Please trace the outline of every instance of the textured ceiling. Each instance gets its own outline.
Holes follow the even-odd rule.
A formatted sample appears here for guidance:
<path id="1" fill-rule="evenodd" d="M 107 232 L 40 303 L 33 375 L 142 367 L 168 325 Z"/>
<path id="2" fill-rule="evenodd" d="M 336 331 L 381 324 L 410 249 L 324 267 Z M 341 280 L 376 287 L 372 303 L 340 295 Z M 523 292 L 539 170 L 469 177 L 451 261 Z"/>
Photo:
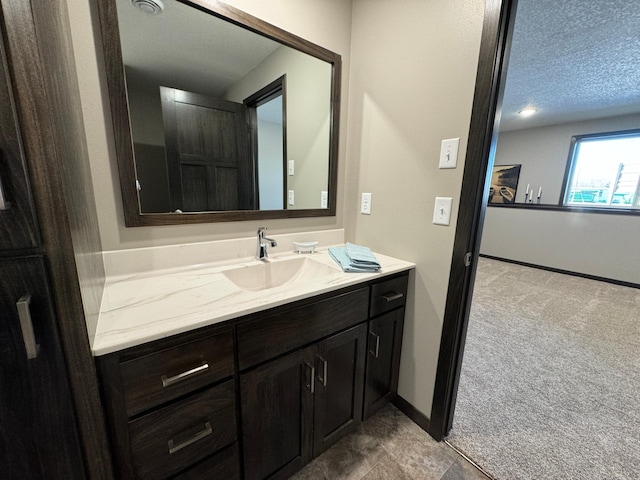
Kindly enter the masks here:
<path id="1" fill-rule="evenodd" d="M 511 130 L 640 112 L 640 1 L 634 0 L 519 0 L 503 101 L 500 131 Z M 536 114 L 527 118 L 520 117 L 516 112 L 529 104 L 539 109 Z"/>
<path id="2" fill-rule="evenodd" d="M 165 9 L 161 14 L 153 16 L 146 14 L 131 5 L 131 0 L 116 0 L 124 64 L 128 66 L 127 74 L 135 75 L 140 82 L 149 79 L 161 84 L 219 97 L 232 85 L 247 74 L 280 46 L 277 42 L 212 16 L 174 0 L 164 0 Z"/>

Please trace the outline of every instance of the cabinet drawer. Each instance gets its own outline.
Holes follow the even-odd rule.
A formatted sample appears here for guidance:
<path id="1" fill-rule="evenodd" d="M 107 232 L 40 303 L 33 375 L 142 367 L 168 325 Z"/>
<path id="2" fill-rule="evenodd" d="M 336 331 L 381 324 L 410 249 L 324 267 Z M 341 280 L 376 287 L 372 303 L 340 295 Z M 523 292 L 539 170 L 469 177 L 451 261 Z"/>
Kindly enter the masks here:
<path id="1" fill-rule="evenodd" d="M 234 370 L 233 363 L 233 340 L 231 328 L 222 333 L 170 348 L 121 363 L 120 367 L 127 413 L 129 417 L 170 400 L 232 375 Z"/>
<path id="2" fill-rule="evenodd" d="M 372 286 L 370 304 L 370 316 L 373 317 L 396 308 L 404 305 L 406 301 L 408 278 L 406 275 L 377 283 Z"/>
<path id="3" fill-rule="evenodd" d="M 233 381 L 229 381 L 129 422 L 129 431 L 133 465 L 136 477 L 142 479 L 160 479 L 176 473 L 211 455 L 220 449 L 236 441 L 235 396 Z"/>
<path id="4" fill-rule="evenodd" d="M 216 454 L 177 476 L 172 480 L 213 480 L 217 479 L 232 480 L 240 480 L 238 449 L 237 442 Z"/>
<path id="5" fill-rule="evenodd" d="M 238 327 L 238 344 L 239 366 L 241 370 L 257 364 L 320 339 L 343 329 L 357 324 L 367 319 L 369 288 L 365 287 L 360 289 L 342 294 L 319 302 L 268 316 L 242 325 Z"/>

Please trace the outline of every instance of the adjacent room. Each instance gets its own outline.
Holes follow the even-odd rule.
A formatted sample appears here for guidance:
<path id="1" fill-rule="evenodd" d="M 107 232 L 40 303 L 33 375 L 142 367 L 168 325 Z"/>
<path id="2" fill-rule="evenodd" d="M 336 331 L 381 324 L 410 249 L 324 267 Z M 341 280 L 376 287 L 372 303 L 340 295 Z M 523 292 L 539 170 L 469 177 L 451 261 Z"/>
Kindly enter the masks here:
<path id="1" fill-rule="evenodd" d="M 637 453 L 640 448 L 640 357 L 640 326 L 637 321 L 640 304 L 640 283 L 637 210 L 640 206 L 640 119 L 638 103 L 629 104 L 628 97 L 637 97 L 639 52 L 633 39 L 640 26 L 640 15 L 632 2 L 617 2 L 614 8 L 582 1 L 555 3 L 519 0 L 517 8 L 502 102 L 502 115 L 493 158 L 489 195 L 453 426 L 448 441 L 495 479 L 564 478 L 633 478 L 640 469 Z"/>

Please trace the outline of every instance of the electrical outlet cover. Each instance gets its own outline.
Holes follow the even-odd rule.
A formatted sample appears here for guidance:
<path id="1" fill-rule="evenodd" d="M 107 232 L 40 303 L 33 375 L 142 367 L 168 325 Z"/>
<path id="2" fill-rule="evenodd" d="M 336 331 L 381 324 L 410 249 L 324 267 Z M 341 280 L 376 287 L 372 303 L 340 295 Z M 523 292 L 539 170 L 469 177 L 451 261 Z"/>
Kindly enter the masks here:
<path id="1" fill-rule="evenodd" d="M 328 208 L 328 191 L 321 191 L 321 207 L 319 208 Z"/>
<path id="2" fill-rule="evenodd" d="M 365 214 L 367 215 L 371 214 L 371 210 L 372 194 L 370 193 L 362 193 L 361 202 L 361 214 Z"/>

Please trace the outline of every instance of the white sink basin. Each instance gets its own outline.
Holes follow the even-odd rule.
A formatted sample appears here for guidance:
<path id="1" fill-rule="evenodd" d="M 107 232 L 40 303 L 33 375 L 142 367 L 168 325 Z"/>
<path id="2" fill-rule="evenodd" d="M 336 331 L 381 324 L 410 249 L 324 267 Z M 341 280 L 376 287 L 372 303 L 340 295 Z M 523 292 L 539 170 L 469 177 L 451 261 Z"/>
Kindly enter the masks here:
<path id="1" fill-rule="evenodd" d="M 226 270 L 222 272 L 228 279 L 241 289 L 249 291 L 256 291 L 274 288 L 287 284 L 293 284 L 298 285 L 310 283 L 320 280 L 324 277 L 339 273 L 339 269 L 324 264 L 307 257 L 299 257 L 280 260 L 273 260 Z"/>

